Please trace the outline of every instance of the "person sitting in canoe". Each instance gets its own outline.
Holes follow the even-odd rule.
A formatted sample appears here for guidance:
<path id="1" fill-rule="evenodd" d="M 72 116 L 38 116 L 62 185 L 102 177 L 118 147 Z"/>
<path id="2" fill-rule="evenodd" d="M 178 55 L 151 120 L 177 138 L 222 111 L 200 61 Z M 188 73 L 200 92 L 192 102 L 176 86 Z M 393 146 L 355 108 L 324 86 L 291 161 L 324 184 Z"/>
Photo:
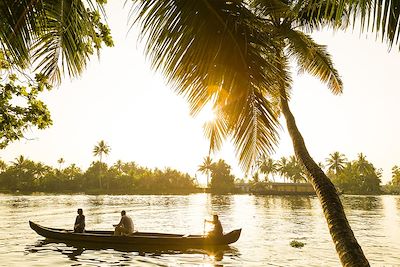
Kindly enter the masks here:
<path id="1" fill-rule="evenodd" d="M 213 230 L 211 230 L 208 234 L 208 235 L 210 238 L 214 238 L 223 236 L 223 229 L 220 221 L 218 217 L 218 215 L 214 214 L 213 216 L 213 220 L 209 221 L 210 220 L 206 220 L 204 221 L 213 224 Z"/>
<path id="2" fill-rule="evenodd" d="M 115 228 L 114 235 L 116 236 L 125 235 L 129 235 L 133 233 L 134 231 L 134 225 L 132 219 L 128 216 L 126 215 L 126 211 L 124 210 L 122 211 L 121 212 L 121 219 L 119 223 L 115 225 L 113 225 Z"/>
<path id="3" fill-rule="evenodd" d="M 83 211 L 80 207 L 77 211 L 78 214 L 75 221 L 74 228 L 74 232 L 79 233 L 83 233 L 85 230 L 85 216 L 83 215 Z"/>

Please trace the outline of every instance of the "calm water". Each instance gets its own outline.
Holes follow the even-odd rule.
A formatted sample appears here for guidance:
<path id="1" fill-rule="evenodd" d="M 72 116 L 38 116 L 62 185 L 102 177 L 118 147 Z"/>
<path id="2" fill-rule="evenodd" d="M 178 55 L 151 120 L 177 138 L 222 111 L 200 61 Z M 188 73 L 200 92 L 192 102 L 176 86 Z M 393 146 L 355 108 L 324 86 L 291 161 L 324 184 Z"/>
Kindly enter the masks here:
<path id="1" fill-rule="evenodd" d="M 22 196 L 0 195 L 0 266 L 340 266 L 339 262 L 317 199 L 312 197 L 252 196 L 247 195 L 213 196 L 206 194 L 198 194 L 186 196 L 116 196 L 54 195 Z M 118 222 L 120 209 L 124 209 L 133 217 L 137 230 L 179 233 L 203 233 L 203 219 L 214 212 L 219 213 L 225 231 L 237 228 L 243 228 L 239 241 L 223 251 L 216 252 L 197 250 L 181 252 L 166 251 L 145 253 L 117 251 L 112 249 L 98 250 L 91 248 L 78 248 L 59 243 L 49 243 L 29 228 L 28 219 L 47 226 L 66 228 L 72 228 L 78 206 L 82 207 L 86 216 L 87 229 L 112 229 L 111 225 Z M 372 266 L 400 266 L 400 197 L 394 196 L 342 196 L 342 200 L 351 225 Z M 292 248 L 289 244 L 293 239 L 306 243 L 303 248 Z"/>

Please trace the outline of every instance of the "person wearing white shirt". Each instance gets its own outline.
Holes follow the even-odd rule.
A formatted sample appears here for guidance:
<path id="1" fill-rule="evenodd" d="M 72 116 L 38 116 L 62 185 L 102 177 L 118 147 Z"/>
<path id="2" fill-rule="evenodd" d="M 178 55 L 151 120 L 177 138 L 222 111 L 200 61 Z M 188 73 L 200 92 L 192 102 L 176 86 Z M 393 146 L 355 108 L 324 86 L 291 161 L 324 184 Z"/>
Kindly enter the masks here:
<path id="1" fill-rule="evenodd" d="M 128 216 L 126 215 L 126 211 L 124 210 L 122 211 L 121 212 L 121 219 L 119 223 L 115 225 L 113 225 L 115 228 L 114 235 L 116 236 L 125 235 L 129 235 L 133 233 L 134 231 L 134 225 L 132 219 Z"/>

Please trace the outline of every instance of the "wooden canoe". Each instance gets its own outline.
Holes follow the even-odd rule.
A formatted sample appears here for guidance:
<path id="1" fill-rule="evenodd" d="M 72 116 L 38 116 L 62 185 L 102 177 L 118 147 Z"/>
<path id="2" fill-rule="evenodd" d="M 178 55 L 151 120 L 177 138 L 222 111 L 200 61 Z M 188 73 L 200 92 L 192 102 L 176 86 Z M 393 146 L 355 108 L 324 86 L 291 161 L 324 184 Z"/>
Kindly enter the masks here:
<path id="1" fill-rule="evenodd" d="M 83 233 L 75 233 L 71 230 L 52 228 L 42 226 L 31 221 L 29 221 L 30 227 L 40 235 L 49 239 L 58 240 L 64 242 L 71 242 L 96 243 L 111 246 L 115 245 L 120 246 L 154 246 L 192 248 L 215 246 L 224 246 L 236 242 L 239 238 L 241 233 L 241 229 L 237 229 L 217 238 L 212 238 L 201 235 L 188 235 L 161 233 L 137 232 L 128 236 L 113 236 L 113 231 L 86 231 Z"/>

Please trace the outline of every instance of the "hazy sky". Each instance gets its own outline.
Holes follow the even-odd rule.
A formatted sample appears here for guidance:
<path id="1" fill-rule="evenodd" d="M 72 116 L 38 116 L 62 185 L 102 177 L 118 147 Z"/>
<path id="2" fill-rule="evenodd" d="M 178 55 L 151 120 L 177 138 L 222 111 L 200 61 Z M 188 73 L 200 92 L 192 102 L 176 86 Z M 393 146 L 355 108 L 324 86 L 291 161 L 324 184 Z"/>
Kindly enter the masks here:
<path id="1" fill-rule="evenodd" d="M 183 98 L 175 94 L 166 84 L 162 76 L 152 71 L 142 52 L 141 46 L 136 42 L 138 36 L 134 28 L 128 34 L 127 9 L 122 7 L 124 1 L 113 1 L 107 8 L 108 19 L 116 47 L 103 49 L 100 60 L 93 58 L 82 77 L 70 81 L 65 79 L 60 87 L 45 94 L 42 98 L 48 105 L 55 124 L 47 130 L 27 132 L 29 139 L 13 143 L 0 152 L 2 160 L 10 161 L 22 154 L 33 160 L 56 166 L 58 158 L 63 157 L 67 164 L 75 163 L 82 168 L 87 168 L 94 159 L 91 151 L 98 141 L 103 140 L 111 146 L 111 154 L 104 160 L 111 165 L 117 160 L 134 161 L 143 166 L 163 168 L 169 166 L 193 175 L 208 152 L 208 143 L 203 134 L 202 125 L 208 116 L 206 111 L 197 118 L 190 117 L 188 106 Z M 360 151 L 377 167 L 384 170 L 384 183 L 391 179 L 391 168 L 396 164 L 400 165 L 400 129 L 398 116 L 400 112 L 399 99 L 400 53 L 395 49 L 389 53 L 386 45 L 372 37 L 366 38 L 355 33 L 322 32 L 312 35 L 317 42 L 327 45 L 344 83 L 344 95 L 333 96 L 326 87 L 314 78 L 304 75 L 294 77 L 293 93 L 290 105 L 311 154 L 316 161 L 324 161 L 329 154 L 335 151 L 343 153 L 352 161 Z M 232 147 L 227 143 L 220 152 L 214 155 L 215 159 L 222 158 L 228 162 L 237 176 L 242 176 Z M 273 158 L 294 154 L 291 142 L 286 132 L 282 130 L 280 143 Z"/>

